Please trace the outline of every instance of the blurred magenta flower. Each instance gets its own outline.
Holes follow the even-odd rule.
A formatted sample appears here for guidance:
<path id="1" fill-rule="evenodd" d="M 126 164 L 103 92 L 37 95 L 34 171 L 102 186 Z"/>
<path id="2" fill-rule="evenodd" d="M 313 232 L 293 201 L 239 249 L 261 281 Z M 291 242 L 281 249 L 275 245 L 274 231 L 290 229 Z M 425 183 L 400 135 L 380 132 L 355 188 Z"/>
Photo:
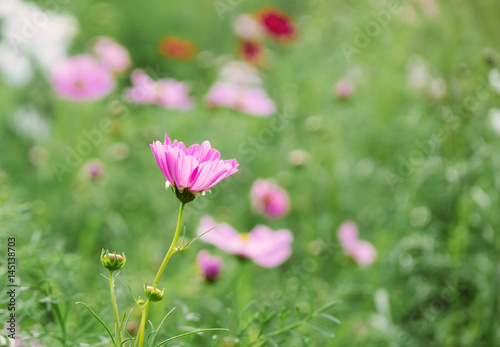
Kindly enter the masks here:
<path id="1" fill-rule="evenodd" d="M 335 87 L 335 92 L 338 98 L 344 100 L 349 98 L 352 94 L 354 90 L 354 84 L 351 80 L 347 79 L 343 79 L 338 82 Z"/>
<path id="2" fill-rule="evenodd" d="M 186 148 L 183 142 L 171 141 L 166 134 L 164 144 L 158 141 L 150 145 L 157 162 L 168 183 L 181 192 L 186 190 L 196 195 L 202 192 L 207 191 L 221 181 L 238 171 L 238 163 L 235 159 L 227 160 L 221 160 L 219 151 L 212 149 L 209 141 L 203 142 L 201 146 L 196 144 Z"/>
<path id="3" fill-rule="evenodd" d="M 201 240 L 214 245 L 224 251 L 236 255 L 253 260 L 256 264 L 267 268 L 279 266 L 289 258 L 292 252 L 291 245 L 293 238 L 292 233 L 286 229 L 275 231 L 264 225 L 257 225 L 247 234 L 241 234 L 229 225 L 224 223 L 216 227 L 215 221 L 210 216 L 205 216 L 201 220 L 198 230 L 198 236 L 213 228 L 215 228 L 201 237 Z"/>
<path id="4" fill-rule="evenodd" d="M 52 85 L 57 92 L 66 99 L 82 101 L 87 100 L 96 100 L 102 98 L 110 93 L 115 88 L 115 82 L 110 72 L 107 68 L 92 57 L 88 55 L 80 55 L 65 60 L 56 65 L 52 73 Z"/>
<path id="5" fill-rule="evenodd" d="M 194 103 L 193 99 L 189 97 L 189 88 L 186 83 L 177 81 L 171 78 L 155 81 L 148 76 L 142 69 L 136 69 L 131 73 L 131 78 L 133 86 L 125 90 L 125 96 L 128 101 L 138 104 L 155 104 L 169 109 L 188 110 L 192 109 Z"/>
<path id="6" fill-rule="evenodd" d="M 269 98 L 265 90 L 257 87 L 245 87 L 234 84 L 217 82 L 210 89 L 207 96 L 207 102 L 210 107 L 224 106 L 232 108 L 251 115 L 265 117 L 271 116 L 276 110 L 275 102 Z"/>
<path id="7" fill-rule="evenodd" d="M 282 188 L 274 184 L 267 180 L 259 179 L 253 183 L 251 190 L 251 197 L 252 205 L 261 213 L 273 218 L 279 218 L 285 215 L 289 209 L 289 200 L 288 193 Z"/>
<path id="8" fill-rule="evenodd" d="M 209 282 L 214 282 L 219 276 L 222 270 L 223 263 L 221 257 L 211 256 L 207 250 L 203 250 L 198 253 L 197 260 L 199 266 L 202 274 L 205 280 Z"/>
<path id="9" fill-rule="evenodd" d="M 273 7 L 266 7 L 257 12 L 257 17 L 259 21 L 265 30 L 268 36 L 275 40 L 282 42 L 292 42 L 297 39 L 298 34 L 296 25 L 293 19 L 285 13 L 278 9 Z"/>
<path id="10" fill-rule="evenodd" d="M 101 161 L 97 159 L 91 159 L 85 164 L 84 169 L 85 172 L 87 177 L 94 180 L 100 178 L 103 174 L 104 170 L 103 165 Z"/>
<path id="11" fill-rule="evenodd" d="M 356 224 L 351 221 L 347 221 L 342 224 L 339 228 L 338 235 L 340 242 L 344 250 L 360 265 L 369 265 L 373 263 L 376 258 L 377 254 L 375 249 L 373 245 L 366 241 L 359 240 L 358 235 L 358 229 Z"/>
<path id="12" fill-rule="evenodd" d="M 131 63 L 129 54 L 127 50 L 121 45 L 116 42 L 111 38 L 107 37 L 101 37 L 94 46 L 94 51 L 100 62 L 109 69 L 112 73 L 119 73 L 123 72 L 128 69 Z"/>

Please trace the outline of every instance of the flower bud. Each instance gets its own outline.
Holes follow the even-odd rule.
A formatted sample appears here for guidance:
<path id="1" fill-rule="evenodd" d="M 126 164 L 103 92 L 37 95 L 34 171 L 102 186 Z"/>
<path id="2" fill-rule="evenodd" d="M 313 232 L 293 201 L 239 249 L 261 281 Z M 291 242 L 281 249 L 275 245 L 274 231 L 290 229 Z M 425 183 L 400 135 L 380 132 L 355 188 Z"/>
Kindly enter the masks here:
<path id="1" fill-rule="evenodd" d="M 161 290 L 155 287 L 145 285 L 145 293 L 148 299 L 153 302 L 161 301 L 163 298 L 165 289 Z"/>
<path id="2" fill-rule="evenodd" d="M 121 268 L 125 265 L 126 261 L 126 258 L 124 254 L 120 255 L 115 252 L 110 254 L 108 250 L 103 249 L 101 253 L 101 261 L 104 267 L 111 271 L 115 271 Z"/>

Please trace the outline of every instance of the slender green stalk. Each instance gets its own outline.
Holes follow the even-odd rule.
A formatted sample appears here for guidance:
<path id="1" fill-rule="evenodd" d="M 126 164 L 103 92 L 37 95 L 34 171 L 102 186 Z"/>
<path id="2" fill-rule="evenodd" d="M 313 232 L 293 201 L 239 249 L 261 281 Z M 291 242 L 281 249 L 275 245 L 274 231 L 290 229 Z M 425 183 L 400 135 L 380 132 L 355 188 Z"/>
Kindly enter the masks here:
<path id="1" fill-rule="evenodd" d="M 143 346 L 144 338 L 145 325 L 147 320 L 147 317 L 151 303 L 149 299 L 142 308 L 141 306 L 142 314 L 139 332 L 138 340 L 135 341 L 139 343 L 135 345 L 141 347 Z"/>
<path id="2" fill-rule="evenodd" d="M 159 269 L 153 282 L 152 287 L 156 288 L 167 265 L 169 261 L 172 254 L 176 252 L 176 249 L 181 227 L 183 214 L 185 203 L 181 203 L 178 218 L 176 230 L 172 242 L 162 263 Z M 137 347 L 143 347 L 144 337 L 144 332 L 151 301 L 148 300 L 141 308 L 142 314 L 138 338 L 136 342 L 138 341 Z"/>
<path id="3" fill-rule="evenodd" d="M 173 240 L 167 253 L 157 273 L 153 283 L 152 286 L 155 287 L 157 286 L 169 260 L 173 253 L 175 252 L 177 243 L 180 233 L 181 226 L 184 208 L 185 204 L 181 202 L 178 218 L 177 225 Z"/>
<path id="4" fill-rule="evenodd" d="M 113 271 L 109 271 L 109 275 L 110 291 L 111 298 L 114 314 L 116 325 L 116 333 L 118 337 L 118 341 L 120 347 L 122 343 L 122 339 L 120 331 L 120 321 L 115 297 L 114 290 Z"/>

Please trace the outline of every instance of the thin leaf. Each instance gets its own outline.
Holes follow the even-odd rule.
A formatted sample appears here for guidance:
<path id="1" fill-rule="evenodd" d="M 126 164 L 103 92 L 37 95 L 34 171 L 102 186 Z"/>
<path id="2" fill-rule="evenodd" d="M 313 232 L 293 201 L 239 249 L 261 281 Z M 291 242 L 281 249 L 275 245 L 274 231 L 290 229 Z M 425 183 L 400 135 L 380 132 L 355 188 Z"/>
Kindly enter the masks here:
<path id="1" fill-rule="evenodd" d="M 275 347 L 279 347 L 279 346 L 273 339 L 269 339 L 271 340 L 267 341 Z"/>
<path id="2" fill-rule="evenodd" d="M 336 305 L 341 303 L 343 301 L 339 300 L 338 300 L 328 303 L 316 311 L 317 313 L 323 312 L 332 307 Z"/>
<path id="3" fill-rule="evenodd" d="M 111 338 L 113 342 L 113 345 L 116 346 L 116 343 L 112 333 L 111 332 L 104 322 L 97 316 L 89 306 L 82 302 L 76 302 L 76 304 L 80 304 L 85 306 L 88 310 L 101 324 L 106 330 Z"/>
<path id="4" fill-rule="evenodd" d="M 293 335 L 296 339 L 300 341 L 302 347 L 305 347 L 305 343 L 303 337 L 295 331 L 293 330 L 291 330 L 289 331 L 291 335 Z"/>
<path id="5" fill-rule="evenodd" d="M 184 249 L 185 249 L 190 246 L 190 245 L 198 240 L 203 236 L 214 229 L 220 226 L 220 225 L 221 224 L 217 225 L 205 232 L 200 235 L 197 236 L 188 242 L 183 248 Z"/>
<path id="6" fill-rule="evenodd" d="M 341 321 L 337 318 L 329 314 L 323 313 L 318 313 L 313 316 L 320 317 L 321 317 L 329 320 L 340 325 L 341 323 Z"/>
<path id="7" fill-rule="evenodd" d="M 125 342 L 133 340 L 133 338 L 127 338 L 129 339 L 125 339 L 121 344 L 120 347 L 122 347 Z"/>
<path id="8" fill-rule="evenodd" d="M 256 300 L 252 300 L 240 311 L 239 316 L 239 318 L 243 317 L 246 312 L 250 310 L 256 303 Z"/>
<path id="9" fill-rule="evenodd" d="M 152 332 L 148 335 L 147 340 L 148 342 L 150 338 L 151 336 L 151 342 L 153 343 L 156 338 L 157 334 L 158 334 L 159 330 L 167 317 L 175 310 L 175 307 L 174 307 L 166 314 L 162 320 L 159 325 L 156 329 L 152 329 Z"/>
<path id="10" fill-rule="evenodd" d="M 185 337 L 191 335 L 203 332 L 212 331 L 229 331 L 229 329 L 223 328 L 210 328 L 206 329 L 200 329 L 186 333 L 172 337 L 159 343 L 154 347 L 158 347 L 167 343 L 171 341 Z"/>
<path id="11" fill-rule="evenodd" d="M 313 329 L 328 337 L 333 338 L 334 336 L 335 335 L 331 332 L 322 327 L 317 325 L 310 322 L 305 322 L 305 324 L 309 326 Z"/>
<path id="12" fill-rule="evenodd" d="M 124 328 L 128 322 L 131 314 L 133 310 L 134 309 L 130 309 L 128 316 L 125 312 L 121 321 L 118 333 L 119 335 L 117 336 L 121 336 L 123 332 Z"/>

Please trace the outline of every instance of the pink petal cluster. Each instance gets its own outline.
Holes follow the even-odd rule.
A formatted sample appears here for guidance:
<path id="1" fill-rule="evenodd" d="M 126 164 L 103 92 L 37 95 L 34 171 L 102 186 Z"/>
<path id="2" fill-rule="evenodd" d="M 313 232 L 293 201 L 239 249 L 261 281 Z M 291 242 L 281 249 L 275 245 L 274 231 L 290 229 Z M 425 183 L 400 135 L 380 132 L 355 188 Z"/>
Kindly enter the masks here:
<path id="1" fill-rule="evenodd" d="M 221 257 L 211 256 L 207 250 L 203 250 L 198 253 L 197 260 L 199 266 L 201 271 L 202 275 L 206 281 L 210 282 L 214 282 L 219 276 L 222 270 L 223 263 Z"/>
<path id="2" fill-rule="evenodd" d="M 94 46 L 94 51 L 100 62 L 109 69 L 112 73 L 119 73 L 123 72 L 128 69 L 131 63 L 130 56 L 126 49 L 111 38 L 107 37 L 101 37 L 98 41 Z"/>
<path id="3" fill-rule="evenodd" d="M 235 84 L 220 82 L 216 82 L 209 91 L 207 97 L 207 101 L 210 107 L 225 106 L 251 115 L 265 117 L 271 116 L 276 111 L 276 107 L 274 101 L 270 99 L 265 90 L 259 87 L 248 87 Z"/>
<path id="4" fill-rule="evenodd" d="M 267 180 L 259 179 L 253 183 L 250 193 L 252 204 L 259 212 L 273 218 L 278 218 L 283 216 L 289 211 L 289 200 L 288 193 L 282 188 L 274 184 Z"/>
<path id="5" fill-rule="evenodd" d="M 374 262 L 375 258 L 376 260 L 377 253 L 373 245 L 366 241 L 359 240 L 358 231 L 357 225 L 354 222 L 348 221 L 342 224 L 339 229 L 338 234 L 339 239 L 342 246 L 345 251 L 360 265 L 368 265 Z"/>
<path id="6" fill-rule="evenodd" d="M 341 80 L 336 84 L 335 88 L 335 92 L 338 98 L 343 100 L 347 99 L 351 96 L 354 91 L 354 84 L 351 80 L 347 79 L 343 79 L 345 80 Z"/>
<path id="7" fill-rule="evenodd" d="M 198 230 L 198 236 L 213 228 L 215 228 L 201 237 L 201 240 L 214 245 L 222 250 L 229 253 L 238 255 L 242 257 L 251 259 L 257 264 L 263 267 L 269 268 L 279 266 L 289 258 L 292 252 L 291 245 L 293 238 L 292 233 L 286 229 L 275 231 L 264 225 L 258 225 L 251 230 L 248 234 L 241 234 L 229 225 L 224 223 L 216 227 L 215 221 L 210 216 L 205 216 L 201 220 Z"/>
<path id="8" fill-rule="evenodd" d="M 162 79 L 155 81 L 148 76 L 142 69 L 135 69 L 131 75 L 132 87 L 125 90 L 125 95 L 126 99 L 133 103 L 140 104 L 155 104 L 165 108 L 183 110 L 189 110 L 193 108 L 194 100 L 189 97 L 189 88 L 186 83 L 178 81 L 172 78 Z"/>
<path id="9" fill-rule="evenodd" d="M 56 92 L 66 99 L 78 101 L 91 100 L 96 100 L 104 97 L 110 93 L 115 87 L 115 82 L 111 73 L 106 67 L 89 55 L 80 55 L 64 60 L 58 64 L 52 72 L 51 81 Z"/>
<path id="10" fill-rule="evenodd" d="M 221 181 L 238 171 L 237 168 L 239 164 L 235 159 L 229 160 L 221 160 L 219 151 L 212 149 L 209 141 L 203 142 L 201 146 L 197 144 L 192 145 L 187 149 L 183 142 L 171 141 L 166 134 L 164 144 L 158 141 L 150 145 L 157 162 L 162 172 L 169 184 L 182 191 L 186 189 L 193 193 L 197 193 L 207 191 Z"/>

